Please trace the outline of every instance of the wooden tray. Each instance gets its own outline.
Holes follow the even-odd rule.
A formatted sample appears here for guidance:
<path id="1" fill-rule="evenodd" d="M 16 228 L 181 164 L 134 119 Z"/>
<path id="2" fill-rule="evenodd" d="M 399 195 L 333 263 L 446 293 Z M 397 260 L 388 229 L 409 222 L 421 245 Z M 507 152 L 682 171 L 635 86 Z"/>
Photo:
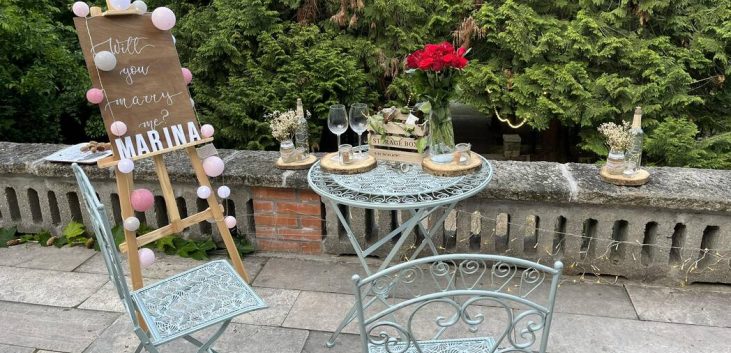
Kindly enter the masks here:
<path id="1" fill-rule="evenodd" d="M 483 159 L 473 153 L 471 153 L 471 158 L 468 164 L 465 165 L 461 165 L 456 161 L 446 164 L 440 164 L 433 162 L 428 156 L 422 159 L 422 169 L 426 172 L 433 175 L 449 177 L 469 174 L 481 168 Z"/>
<path id="2" fill-rule="evenodd" d="M 353 163 L 345 165 L 339 163 L 337 160 L 338 152 L 333 152 L 322 157 L 320 165 L 322 169 L 328 172 L 338 174 L 354 174 L 363 173 L 374 169 L 377 165 L 376 159 L 369 153 L 366 158 L 362 160 L 354 159 Z"/>
<path id="3" fill-rule="evenodd" d="M 646 184 L 649 180 L 650 175 L 648 171 L 641 169 L 632 177 L 627 177 L 623 175 L 615 175 L 609 174 L 605 167 L 602 167 L 600 171 L 600 176 L 603 181 L 609 183 L 620 186 L 640 186 Z"/>
<path id="4" fill-rule="evenodd" d="M 312 154 L 310 154 L 307 158 L 301 161 L 294 162 L 288 163 L 284 163 L 281 158 L 281 157 L 276 161 L 275 165 L 278 169 L 291 170 L 298 170 L 307 169 L 313 164 L 317 161 L 317 157 Z"/>

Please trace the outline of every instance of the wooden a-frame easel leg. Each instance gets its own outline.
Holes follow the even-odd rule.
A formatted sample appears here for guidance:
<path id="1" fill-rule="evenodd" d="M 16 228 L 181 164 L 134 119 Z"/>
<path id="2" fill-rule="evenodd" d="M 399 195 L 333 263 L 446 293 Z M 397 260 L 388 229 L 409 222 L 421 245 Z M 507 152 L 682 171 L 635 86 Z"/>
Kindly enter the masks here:
<path id="1" fill-rule="evenodd" d="M 234 267 L 241 277 L 248 283 L 250 283 L 250 278 L 244 267 L 241 257 L 228 228 L 224 222 L 224 215 L 218 203 L 215 192 L 211 192 L 211 196 L 208 197 L 207 201 L 214 217 L 215 222 L 227 249 L 231 260 Z M 211 187 L 208 177 L 202 167 L 202 163 L 195 147 L 187 147 L 186 151 L 189 157 L 197 178 L 199 185 Z"/>
<path id="2" fill-rule="evenodd" d="M 128 245 L 128 249 L 132 249 L 134 251 L 127 251 L 128 261 L 133 290 L 141 289 L 144 285 L 142 277 L 135 231 L 131 231 L 124 229 L 125 241 Z M 130 197 L 131 191 L 134 186 L 132 173 L 122 173 L 115 167 L 115 173 L 117 184 L 122 220 L 135 215 L 131 205 Z M 143 330 L 147 330 L 146 322 L 138 312 L 137 317 Z"/>

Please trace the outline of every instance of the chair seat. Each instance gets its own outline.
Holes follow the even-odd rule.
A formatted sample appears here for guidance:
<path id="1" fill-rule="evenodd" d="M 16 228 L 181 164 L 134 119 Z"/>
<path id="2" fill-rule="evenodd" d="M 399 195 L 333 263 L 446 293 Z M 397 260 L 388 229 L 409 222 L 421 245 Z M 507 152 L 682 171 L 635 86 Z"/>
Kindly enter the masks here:
<path id="1" fill-rule="evenodd" d="M 265 308 L 266 304 L 262 300 L 241 278 L 227 261 L 220 260 L 210 262 L 133 292 L 132 297 L 148 327 L 153 343 L 157 345 L 194 332 L 200 329 L 250 311 Z"/>
<path id="2" fill-rule="evenodd" d="M 482 353 L 489 352 L 495 344 L 494 338 L 489 337 L 482 338 L 458 339 L 449 339 L 422 341 L 417 341 L 422 353 Z M 408 342 L 403 342 L 390 346 L 390 350 L 383 345 L 374 345 L 369 343 L 368 353 L 387 353 L 391 352 L 412 353 L 418 353 L 416 346 L 412 343 L 408 349 L 404 350 Z"/>

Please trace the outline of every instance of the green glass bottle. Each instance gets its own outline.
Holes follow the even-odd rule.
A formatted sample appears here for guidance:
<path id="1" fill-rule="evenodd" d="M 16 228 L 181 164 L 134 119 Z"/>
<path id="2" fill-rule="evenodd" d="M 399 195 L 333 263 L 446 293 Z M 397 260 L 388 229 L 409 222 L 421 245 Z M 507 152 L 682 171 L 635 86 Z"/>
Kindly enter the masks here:
<path id="1" fill-rule="evenodd" d="M 641 126 L 642 110 L 639 106 L 635 109 L 632 126 L 630 132 L 631 138 L 630 145 L 627 151 L 625 159 L 625 168 L 623 174 L 628 177 L 634 176 L 641 168 L 641 162 L 644 134 Z"/>

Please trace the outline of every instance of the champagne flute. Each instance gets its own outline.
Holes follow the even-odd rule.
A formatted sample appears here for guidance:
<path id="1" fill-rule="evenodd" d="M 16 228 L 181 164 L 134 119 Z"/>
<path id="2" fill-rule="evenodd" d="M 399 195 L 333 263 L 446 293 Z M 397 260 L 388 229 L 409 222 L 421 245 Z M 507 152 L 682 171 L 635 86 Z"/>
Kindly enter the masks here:
<path id="1" fill-rule="evenodd" d="M 362 133 L 366 131 L 367 126 L 368 106 L 364 103 L 355 103 L 351 105 L 349 114 L 350 118 L 350 126 L 353 131 L 358 135 L 358 158 L 363 158 L 364 156 L 362 149 L 360 148 L 361 144 L 361 137 Z"/>
<path id="2" fill-rule="evenodd" d="M 328 118 L 328 128 L 332 133 L 337 135 L 337 144 L 339 149 L 340 143 L 340 135 L 347 131 L 348 125 L 348 117 L 346 111 L 345 106 L 341 104 L 337 104 L 330 107 L 330 110 Z"/>

